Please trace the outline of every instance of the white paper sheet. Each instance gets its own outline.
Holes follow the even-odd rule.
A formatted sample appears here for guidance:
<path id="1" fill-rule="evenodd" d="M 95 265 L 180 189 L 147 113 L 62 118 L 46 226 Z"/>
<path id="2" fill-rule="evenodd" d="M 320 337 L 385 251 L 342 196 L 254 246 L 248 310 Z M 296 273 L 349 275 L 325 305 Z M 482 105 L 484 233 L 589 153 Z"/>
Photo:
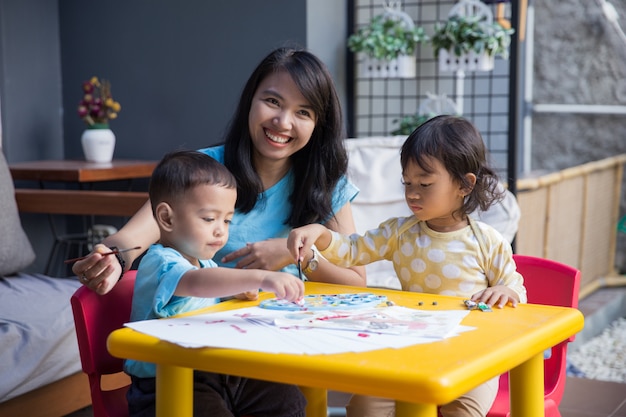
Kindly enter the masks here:
<path id="1" fill-rule="evenodd" d="M 348 352 L 359 352 L 384 348 L 400 348 L 415 344 L 437 341 L 469 329 L 459 324 L 469 311 L 463 310 L 437 311 L 417 310 L 394 306 L 376 309 L 379 316 L 377 326 L 386 321 L 385 333 L 368 328 L 365 317 L 375 315 L 371 309 L 326 312 L 329 317 L 336 315 L 341 316 L 342 323 L 325 320 L 328 325 L 303 323 L 296 313 L 255 307 L 169 319 L 143 321 L 127 323 L 126 326 L 138 331 L 184 347 L 195 348 L 206 347 L 229 348 L 272 353 L 309 354 L 330 354 Z M 317 316 L 325 313 L 317 311 Z"/>

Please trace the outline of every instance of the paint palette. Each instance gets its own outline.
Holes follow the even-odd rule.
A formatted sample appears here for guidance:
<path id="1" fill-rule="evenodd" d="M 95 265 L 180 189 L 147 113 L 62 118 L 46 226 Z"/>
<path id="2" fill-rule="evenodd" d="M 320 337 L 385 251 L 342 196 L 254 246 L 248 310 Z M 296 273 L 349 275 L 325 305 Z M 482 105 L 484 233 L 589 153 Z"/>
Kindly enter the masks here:
<path id="1" fill-rule="evenodd" d="M 387 301 L 387 297 L 370 293 L 348 293 L 344 294 L 322 294 L 306 295 L 301 303 L 297 303 L 275 298 L 262 301 L 259 305 L 261 308 L 277 310 L 294 311 L 336 310 L 356 309 L 361 308 L 374 307 Z"/>

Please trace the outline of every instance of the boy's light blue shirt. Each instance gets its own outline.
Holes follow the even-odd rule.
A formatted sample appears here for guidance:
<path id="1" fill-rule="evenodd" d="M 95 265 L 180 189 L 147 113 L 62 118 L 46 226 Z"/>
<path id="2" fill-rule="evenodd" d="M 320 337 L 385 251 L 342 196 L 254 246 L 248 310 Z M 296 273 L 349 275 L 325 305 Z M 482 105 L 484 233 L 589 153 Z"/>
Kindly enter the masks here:
<path id="1" fill-rule="evenodd" d="M 173 248 L 165 247 L 158 243 L 150 246 L 140 263 L 137 272 L 132 305 L 131 321 L 147 320 L 171 316 L 209 306 L 219 302 L 218 298 L 183 297 L 173 295 L 181 278 L 188 270 L 198 269 Z M 156 368 L 154 364 L 126 359 L 124 368 L 127 373 L 140 377 L 156 377 Z M 218 267 L 216 263 L 211 260 L 199 260 L 202 268 Z"/>
<path id="2" fill-rule="evenodd" d="M 219 251 L 215 255 L 213 259 L 221 266 L 233 267 L 238 260 L 225 264 L 221 263 L 222 256 L 242 248 L 247 244 L 273 238 L 287 238 L 292 228 L 286 223 L 292 208 L 289 198 L 294 187 L 294 174 L 290 171 L 280 181 L 260 195 L 256 205 L 249 213 L 242 213 L 236 209 L 229 230 L 229 238 L 227 244 Z M 358 188 L 343 176 L 337 184 L 332 196 L 332 208 L 334 212 L 338 211 L 347 203 L 352 201 L 359 192 Z M 224 146 L 218 146 L 198 150 L 207 154 L 221 163 L 224 163 Z M 298 276 L 296 264 L 290 264 L 281 270 Z"/>

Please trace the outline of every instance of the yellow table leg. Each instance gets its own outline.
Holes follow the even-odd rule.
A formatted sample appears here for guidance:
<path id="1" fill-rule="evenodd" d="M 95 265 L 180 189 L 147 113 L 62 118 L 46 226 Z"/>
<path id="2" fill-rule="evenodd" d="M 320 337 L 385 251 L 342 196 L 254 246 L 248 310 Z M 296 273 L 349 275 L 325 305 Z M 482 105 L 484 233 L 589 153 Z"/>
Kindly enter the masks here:
<path id="1" fill-rule="evenodd" d="M 169 417 L 173 416 L 182 417 L 193 417 L 193 369 L 173 366 L 161 365 L 156 365 L 156 417 Z"/>
<path id="2" fill-rule="evenodd" d="M 404 402 L 400 401 L 396 401 L 396 417 L 437 417 L 437 406 L 433 404 L 421 404 Z"/>
<path id="3" fill-rule="evenodd" d="M 316 388 L 300 386 L 300 389 L 306 398 L 307 402 L 306 411 L 306 417 L 327 417 L 328 413 L 327 406 L 327 390 L 323 388 Z"/>
<path id="4" fill-rule="evenodd" d="M 534 356 L 517 367 L 512 369 L 509 374 L 510 382 L 510 405 L 511 417 L 545 417 L 544 400 L 544 379 L 543 352 Z"/>

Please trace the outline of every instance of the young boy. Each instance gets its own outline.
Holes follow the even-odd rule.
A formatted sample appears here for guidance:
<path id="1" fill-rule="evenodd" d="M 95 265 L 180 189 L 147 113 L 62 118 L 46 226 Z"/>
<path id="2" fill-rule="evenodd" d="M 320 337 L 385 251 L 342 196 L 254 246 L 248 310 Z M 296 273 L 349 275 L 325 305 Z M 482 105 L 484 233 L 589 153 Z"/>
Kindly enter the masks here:
<path id="1" fill-rule="evenodd" d="M 193 151 L 180 151 L 166 155 L 154 170 L 150 184 L 149 193 L 153 214 L 160 231 L 160 240 L 148 249 L 138 268 L 132 307 L 131 321 L 168 317 L 218 303 L 221 297 L 244 293 L 249 298 L 255 298 L 258 288 L 275 293 L 277 297 L 293 301 L 302 299 L 304 292 L 303 283 L 291 274 L 257 269 L 235 269 L 218 267 L 211 258 L 226 243 L 237 196 L 235 178 L 222 164 L 205 154 Z M 303 417 L 306 402 L 298 387 L 288 385 L 197 371 L 194 374 L 194 416 L 229 416 L 238 415 Z M 155 416 L 155 364 L 126 360 L 125 370 L 131 377 L 132 383 L 127 395 L 130 416 Z"/>

